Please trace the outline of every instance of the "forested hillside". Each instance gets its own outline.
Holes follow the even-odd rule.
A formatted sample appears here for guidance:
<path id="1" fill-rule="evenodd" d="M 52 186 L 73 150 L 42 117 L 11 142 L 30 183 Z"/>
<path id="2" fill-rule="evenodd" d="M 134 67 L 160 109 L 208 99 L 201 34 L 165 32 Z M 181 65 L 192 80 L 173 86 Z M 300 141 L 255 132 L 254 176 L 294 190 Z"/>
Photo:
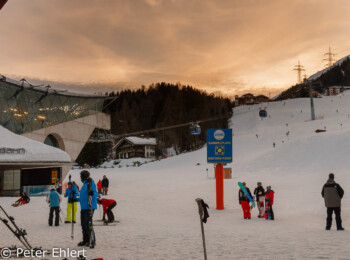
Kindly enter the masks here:
<path id="1" fill-rule="evenodd" d="M 144 133 L 145 136 L 152 137 L 156 137 L 158 141 L 158 154 L 161 155 L 167 147 L 174 147 L 178 153 L 198 147 L 202 146 L 206 139 L 206 128 L 227 127 L 228 120 L 232 113 L 232 104 L 229 99 L 215 96 L 196 89 L 190 86 L 183 86 L 179 84 L 160 83 L 150 85 L 147 89 L 144 85 L 139 90 L 126 90 L 109 95 L 118 97 L 109 108 L 111 110 L 112 134 L 116 135 L 138 131 L 153 129 L 191 122 L 195 122 L 212 118 L 220 118 L 201 123 L 202 133 L 197 136 L 191 136 L 189 130 L 189 126 L 176 128 L 154 132 Z"/>

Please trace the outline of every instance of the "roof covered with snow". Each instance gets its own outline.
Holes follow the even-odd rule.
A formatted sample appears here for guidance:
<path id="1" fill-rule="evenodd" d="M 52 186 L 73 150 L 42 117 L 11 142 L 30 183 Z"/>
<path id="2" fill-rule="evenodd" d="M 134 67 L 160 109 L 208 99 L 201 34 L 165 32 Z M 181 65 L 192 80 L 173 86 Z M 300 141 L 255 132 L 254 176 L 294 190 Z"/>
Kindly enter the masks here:
<path id="1" fill-rule="evenodd" d="M 24 163 L 70 163 L 71 161 L 70 156 L 65 152 L 57 148 L 52 147 L 37 141 L 35 141 L 26 137 L 15 134 L 10 131 L 2 126 L 0 126 L 0 164 L 8 164 L 15 163 L 13 164 Z"/>
<path id="2" fill-rule="evenodd" d="M 115 149 L 121 145 L 124 141 L 126 141 L 135 145 L 157 145 L 156 138 L 146 138 L 134 137 L 130 136 L 132 137 L 125 137 L 119 140 L 115 146 L 112 148 Z"/>
<path id="3" fill-rule="evenodd" d="M 132 137 L 125 137 L 125 139 L 131 142 L 136 145 L 156 145 L 156 138 L 148 138 Z"/>

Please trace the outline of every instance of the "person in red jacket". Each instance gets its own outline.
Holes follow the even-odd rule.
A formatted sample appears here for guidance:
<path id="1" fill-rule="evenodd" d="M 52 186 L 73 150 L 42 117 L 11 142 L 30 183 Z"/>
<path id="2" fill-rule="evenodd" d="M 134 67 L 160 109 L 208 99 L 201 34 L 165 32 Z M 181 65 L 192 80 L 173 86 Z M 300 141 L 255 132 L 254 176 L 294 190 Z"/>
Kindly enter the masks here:
<path id="1" fill-rule="evenodd" d="M 251 219 L 251 215 L 249 203 L 249 199 L 248 198 L 245 194 L 240 188 L 239 191 L 239 203 L 241 206 L 243 211 L 243 215 L 244 219 Z M 252 197 L 251 193 L 249 188 L 247 187 L 245 182 L 242 182 L 243 185 L 247 191 L 250 196 Z"/>
<path id="2" fill-rule="evenodd" d="M 109 224 L 110 223 L 115 221 L 114 215 L 112 211 L 112 210 L 117 204 L 115 200 L 111 199 L 102 199 L 98 198 L 97 201 L 98 204 L 103 206 L 103 219 L 105 222 L 105 215 L 107 214 Z"/>
<path id="3" fill-rule="evenodd" d="M 97 184 L 98 194 L 102 194 L 102 182 L 100 179 Z"/>
<path id="4" fill-rule="evenodd" d="M 265 218 L 268 219 L 274 220 L 274 214 L 272 206 L 274 202 L 274 192 L 271 188 L 271 186 L 267 186 L 266 189 L 267 189 L 265 195 L 265 210 L 266 208 Z"/>

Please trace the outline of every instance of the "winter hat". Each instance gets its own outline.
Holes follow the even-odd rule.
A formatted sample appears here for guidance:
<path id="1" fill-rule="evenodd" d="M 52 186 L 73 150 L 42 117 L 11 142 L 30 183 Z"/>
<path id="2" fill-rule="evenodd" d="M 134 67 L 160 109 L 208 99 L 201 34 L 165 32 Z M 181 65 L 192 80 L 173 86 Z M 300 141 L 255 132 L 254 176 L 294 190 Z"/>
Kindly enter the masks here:
<path id="1" fill-rule="evenodd" d="M 246 182 L 242 182 L 243 185 L 246 186 Z"/>
<path id="2" fill-rule="evenodd" d="M 335 180 L 334 179 L 334 174 L 332 173 L 329 174 L 329 179 Z"/>
<path id="3" fill-rule="evenodd" d="M 50 190 L 55 190 L 55 188 L 52 184 L 50 187 Z"/>
<path id="4" fill-rule="evenodd" d="M 80 172 L 80 176 L 82 181 L 87 180 L 90 176 L 90 175 L 89 171 L 85 170 L 84 170 Z"/>
<path id="5" fill-rule="evenodd" d="M 261 182 L 257 182 L 258 186 L 260 184 L 261 186 L 262 183 Z"/>
<path id="6" fill-rule="evenodd" d="M 267 190 L 271 190 L 271 186 L 267 186 L 266 188 Z"/>
<path id="7" fill-rule="evenodd" d="M 73 182 L 68 182 L 67 186 L 68 184 L 68 186 L 73 184 L 71 183 Z"/>

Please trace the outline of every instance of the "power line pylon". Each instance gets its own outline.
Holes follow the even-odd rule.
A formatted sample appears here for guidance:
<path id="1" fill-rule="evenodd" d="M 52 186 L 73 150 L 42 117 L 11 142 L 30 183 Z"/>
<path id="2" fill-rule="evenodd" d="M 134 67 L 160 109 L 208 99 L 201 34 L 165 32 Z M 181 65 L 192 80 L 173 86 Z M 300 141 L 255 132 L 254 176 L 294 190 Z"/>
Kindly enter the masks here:
<path id="1" fill-rule="evenodd" d="M 323 59 L 323 61 L 327 61 L 327 65 L 326 63 L 325 67 L 329 67 L 333 65 L 335 60 L 334 57 L 337 54 L 335 54 L 331 52 L 331 48 L 329 46 L 329 51 L 323 55 L 325 56 L 329 56 L 325 59 Z"/>
<path id="2" fill-rule="evenodd" d="M 293 70 L 296 70 L 298 73 L 298 83 L 299 85 L 302 81 L 302 71 L 306 71 L 305 70 L 303 65 L 300 65 L 300 61 L 298 61 L 298 65 L 295 65 Z"/>

